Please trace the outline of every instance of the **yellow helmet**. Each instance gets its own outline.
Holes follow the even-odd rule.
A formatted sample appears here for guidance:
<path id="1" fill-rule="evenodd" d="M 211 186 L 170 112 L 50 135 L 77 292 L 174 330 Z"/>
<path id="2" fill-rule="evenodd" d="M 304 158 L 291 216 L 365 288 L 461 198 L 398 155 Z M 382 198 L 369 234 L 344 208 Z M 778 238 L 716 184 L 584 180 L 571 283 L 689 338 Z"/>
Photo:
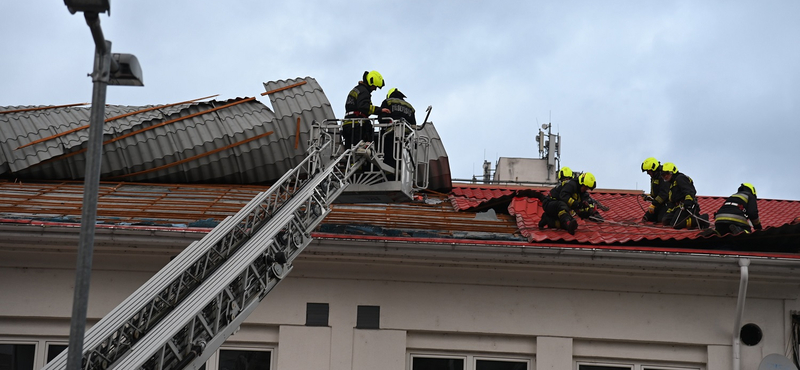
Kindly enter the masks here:
<path id="1" fill-rule="evenodd" d="M 754 186 L 752 184 L 748 183 L 742 183 L 738 190 L 738 191 L 742 191 L 746 189 L 750 190 L 752 194 L 757 196 L 756 190 Z"/>
<path id="2" fill-rule="evenodd" d="M 394 97 L 402 99 L 406 97 L 406 96 L 395 87 L 390 89 L 387 94 L 387 99 L 390 98 Z"/>
<path id="3" fill-rule="evenodd" d="M 364 82 L 369 86 L 381 88 L 386 85 L 382 76 L 379 72 L 375 71 L 371 71 L 369 72 L 365 71 L 363 78 Z"/>
<path id="4" fill-rule="evenodd" d="M 656 171 L 660 165 L 660 163 L 657 159 L 653 157 L 649 157 L 643 161 L 642 166 L 641 165 L 642 172 L 648 171 Z"/>
<path id="5" fill-rule="evenodd" d="M 662 172 L 665 172 L 673 174 L 673 175 L 677 173 L 678 171 L 677 167 L 672 163 L 670 162 L 666 163 L 662 166 Z"/>
<path id="6" fill-rule="evenodd" d="M 596 185 L 596 180 L 594 175 L 590 173 L 587 172 L 579 176 L 579 183 L 580 185 L 585 186 L 591 189 L 595 189 Z"/>
<path id="7" fill-rule="evenodd" d="M 568 167 L 562 167 L 559 171 L 558 177 L 560 181 L 561 180 L 571 178 L 573 177 L 573 173 L 571 169 Z"/>

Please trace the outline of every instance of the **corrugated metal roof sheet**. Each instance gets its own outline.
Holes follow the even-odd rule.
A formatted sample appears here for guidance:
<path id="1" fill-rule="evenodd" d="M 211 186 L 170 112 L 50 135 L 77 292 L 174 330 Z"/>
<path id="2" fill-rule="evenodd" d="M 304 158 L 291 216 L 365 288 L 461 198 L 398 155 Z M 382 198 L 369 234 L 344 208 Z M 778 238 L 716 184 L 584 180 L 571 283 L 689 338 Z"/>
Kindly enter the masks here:
<path id="1" fill-rule="evenodd" d="M 241 156 L 256 149 L 259 157 L 273 158 L 271 165 L 287 160 L 287 153 L 276 149 L 282 138 L 270 135 L 240 146 L 235 145 L 249 138 L 272 131 L 274 116 L 268 108 L 259 102 L 235 99 L 227 102 L 212 101 L 190 105 L 183 110 L 170 115 L 165 114 L 160 117 L 129 128 L 122 126 L 124 130 L 106 140 L 101 177 L 105 179 L 117 178 L 132 181 L 176 182 L 238 182 L 248 178 L 250 182 L 269 181 L 269 177 L 263 176 L 273 171 L 273 176 L 280 176 L 277 170 L 272 171 L 254 166 L 249 161 L 242 161 Z M 16 177 L 27 179 L 79 179 L 83 177 L 85 157 L 84 144 L 66 154 L 15 173 Z M 237 104 L 212 112 L 201 114 L 224 104 Z M 108 141 L 128 135 L 136 131 L 140 132 L 113 142 Z M 186 118 L 161 126 L 157 125 L 181 118 Z M 226 150 L 215 152 L 218 148 L 230 147 Z M 283 167 L 296 165 L 294 161 Z"/>
<path id="2" fill-rule="evenodd" d="M 432 122 L 428 122 L 422 128 L 418 134 L 429 138 L 428 158 L 429 174 L 429 180 L 428 189 L 444 192 L 449 192 L 452 188 L 452 178 L 450 170 L 449 161 L 443 142 Z"/>
<path id="3" fill-rule="evenodd" d="M 106 118 L 139 112 L 104 123 L 105 139 L 102 178 L 135 181 L 183 183 L 261 183 L 274 181 L 302 160 L 306 154 L 311 121 L 334 117 L 327 98 L 312 77 L 302 79 L 282 81 L 273 84 L 290 84 L 302 80 L 305 86 L 280 91 L 278 100 L 269 95 L 280 109 L 279 116 L 253 98 L 239 98 L 223 101 L 194 102 L 170 106 L 127 107 L 123 106 L 107 106 Z M 68 131 L 89 125 L 90 107 L 54 107 L 49 109 L 19 110 L 33 107 L 0 107 L 0 151 L 3 161 L 0 174 L 19 179 L 79 179 L 83 177 L 88 130 Z M 41 139 L 49 139 L 26 147 L 19 147 Z M 305 122 L 298 130 L 296 116 Z"/>
<path id="4" fill-rule="evenodd" d="M 0 107 L 0 150 L 3 154 L 3 165 L 0 171 L 17 172 L 63 154 L 79 147 L 88 140 L 88 130 L 69 131 L 88 126 L 91 107 L 55 107 L 48 109 L 44 107 Z M 164 115 L 172 115 L 189 106 L 188 103 L 176 106 L 166 107 L 159 110 L 151 110 L 127 117 L 107 122 L 104 126 L 104 135 L 116 136 L 142 123 L 158 119 Z M 108 105 L 105 110 L 107 119 L 124 115 L 154 107 L 156 106 L 137 107 Z M 26 144 L 50 137 L 54 138 L 32 146 L 22 147 Z"/>
<path id="5" fill-rule="evenodd" d="M 190 101 L 159 106 L 106 106 L 105 114 L 103 156 L 101 178 L 107 180 L 174 183 L 229 183 L 252 184 L 273 182 L 305 158 L 309 142 L 312 123 L 335 118 L 331 105 L 316 80 L 309 77 L 263 83 L 275 112 L 253 98 L 238 98 L 225 101 Z M 0 176 L 28 180 L 78 180 L 84 176 L 91 107 L 67 106 L 43 107 L 0 107 Z M 450 188 L 449 166 L 441 140 L 431 124 L 424 131 L 431 139 L 431 175 L 433 188 Z"/>

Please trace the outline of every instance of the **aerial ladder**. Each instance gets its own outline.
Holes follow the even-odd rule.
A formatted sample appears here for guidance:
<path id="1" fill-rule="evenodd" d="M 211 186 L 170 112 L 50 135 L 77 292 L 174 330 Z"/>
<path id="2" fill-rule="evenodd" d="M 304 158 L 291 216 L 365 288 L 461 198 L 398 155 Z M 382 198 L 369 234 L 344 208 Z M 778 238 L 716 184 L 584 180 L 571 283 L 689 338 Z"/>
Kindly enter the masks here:
<path id="1" fill-rule="evenodd" d="M 126 369 L 170 370 L 175 369 L 199 369 L 227 338 L 232 335 L 265 297 L 292 269 L 292 263 L 311 241 L 311 233 L 331 210 L 330 206 L 355 177 L 378 176 L 369 172 L 387 172 L 388 168 L 367 172 L 362 167 L 380 167 L 381 156 L 372 144 L 360 143 L 352 148 L 342 148 L 338 134 L 339 124 L 326 121 L 321 124 L 314 123 L 308 154 L 302 162 L 285 174 L 266 191 L 258 194 L 237 213 L 225 219 L 200 240 L 192 243 L 112 311 L 85 333 L 82 369 L 91 370 Z M 414 133 L 401 135 L 403 125 L 409 125 L 402 120 L 390 122 L 398 127 L 396 145 L 402 159 L 395 168 L 407 174 L 408 189 L 417 190 L 419 163 L 427 157 L 417 149 L 425 147 L 425 140 Z M 45 366 L 44 370 L 65 369 L 69 351 L 65 350 Z"/>

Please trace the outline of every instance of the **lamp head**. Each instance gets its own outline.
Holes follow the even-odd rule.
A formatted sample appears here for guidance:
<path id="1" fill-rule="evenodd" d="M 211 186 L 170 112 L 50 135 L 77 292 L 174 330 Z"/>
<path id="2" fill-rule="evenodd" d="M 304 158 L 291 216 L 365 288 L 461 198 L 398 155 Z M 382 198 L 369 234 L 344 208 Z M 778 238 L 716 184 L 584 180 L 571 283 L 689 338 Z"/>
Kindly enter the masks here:
<path id="1" fill-rule="evenodd" d="M 116 69 L 112 68 L 108 84 L 113 85 L 140 86 L 144 86 L 143 81 L 143 76 L 141 67 L 135 55 L 123 53 L 112 53 L 111 57 L 117 63 L 112 63 L 112 65 L 116 65 Z"/>
<path id="2" fill-rule="evenodd" d="M 71 14 L 75 14 L 77 12 L 83 12 L 104 13 L 108 12 L 110 15 L 110 0 L 64 0 L 64 2 Z"/>

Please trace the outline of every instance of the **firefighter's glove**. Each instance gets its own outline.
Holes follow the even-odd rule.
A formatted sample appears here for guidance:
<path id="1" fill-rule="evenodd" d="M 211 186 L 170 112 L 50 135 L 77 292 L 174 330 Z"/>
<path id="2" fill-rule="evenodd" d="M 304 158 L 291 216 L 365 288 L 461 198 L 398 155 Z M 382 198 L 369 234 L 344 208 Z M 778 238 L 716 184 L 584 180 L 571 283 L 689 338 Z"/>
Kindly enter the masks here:
<path id="1" fill-rule="evenodd" d="M 683 208 L 687 210 L 691 210 L 695 208 L 694 207 L 695 203 L 691 200 L 686 199 L 686 200 L 683 201 Z"/>
<path id="2" fill-rule="evenodd" d="M 655 211 L 655 205 L 651 205 L 653 204 L 649 205 L 647 210 L 646 213 L 651 214 L 653 214 Z"/>

